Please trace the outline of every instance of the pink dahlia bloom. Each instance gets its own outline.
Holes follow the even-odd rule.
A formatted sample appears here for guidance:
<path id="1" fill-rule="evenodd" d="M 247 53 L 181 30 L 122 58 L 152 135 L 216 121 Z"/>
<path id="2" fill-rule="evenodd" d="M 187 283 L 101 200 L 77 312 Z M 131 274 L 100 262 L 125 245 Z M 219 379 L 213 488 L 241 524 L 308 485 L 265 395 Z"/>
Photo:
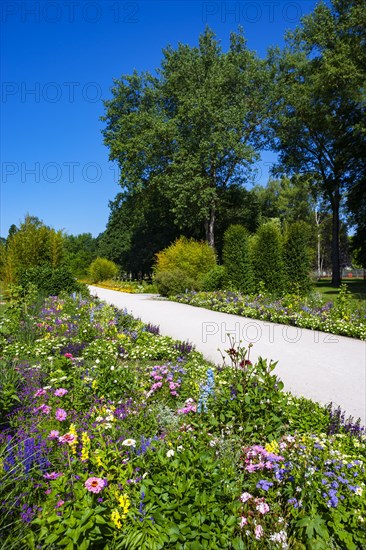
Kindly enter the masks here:
<path id="1" fill-rule="evenodd" d="M 84 485 L 89 492 L 98 493 L 102 491 L 102 490 L 105 486 L 105 481 L 101 478 L 95 477 L 91 477 L 89 478 L 88 478 Z"/>
<path id="2" fill-rule="evenodd" d="M 46 390 L 43 389 L 39 389 L 35 392 L 34 397 L 37 397 L 42 396 L 46 394 Z"/>
<path id="3" fill-rule="evenodd" d="M 64 409 L 60 408 L 59 407 L 56 411 L 55 416 L 57 420 L 62 421 L 66 419 L 67 417 L 67 413 Z"/>
<path id="4" fill-rule="evenodd" d="M 61 397 L 67 394 L 68 392 L 69 391 L 63 388 L 60 388 L 55 390 L 54 395 L 57 396 Z"/>
<path id="5" fill-rule="evenodd" d="M 71 433 L 68 433 L 58 438 L 59 442 L 64 443 L 72 444 L 76 439 L 76 437 L 75 435 Z"/>

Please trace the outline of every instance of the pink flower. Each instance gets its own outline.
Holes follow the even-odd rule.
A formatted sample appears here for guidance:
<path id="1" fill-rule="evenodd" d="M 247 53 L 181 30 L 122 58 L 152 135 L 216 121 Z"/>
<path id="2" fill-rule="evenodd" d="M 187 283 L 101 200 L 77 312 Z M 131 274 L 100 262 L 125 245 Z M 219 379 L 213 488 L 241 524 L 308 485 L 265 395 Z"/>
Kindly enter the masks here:
<path id="1" fill-rule="evenodd" d="M 48 415 L 50 413 L 51 409 L 51 407 L 47 405 L 43 404 L 37 408 L 37 411 L 42 412 L 44 414 Z"/>
<path id="2" fill-rule="evenodd" d="M 34 397 L 37 397 L 42 396 L 46 394 L 46 390 L 43 389 L 39 389 L 35 392 Z"/>
<path id="3" fill-rule="evenodd" d="M 60 473 L 53 472 L 49 474 L 49 473 L 44 474 L 43 477 L 48 480 L 54 480 L 63 475 L 64 474 Z"/>
<path id="4" fill-rule="evenodd" d="M 257 504 L 256 509 L 258 511 L 262 514 L 264 515 L 264 514 L 268 513 L 270 509 L 267 503 L 263 502 L 259 502 L 261 503 Z"/>
<path id="5" fill-rule="evenodd" d="M 51 430 L 48 436 L 49 439 L 57 439 L 59 436 L 59 431 L 55 430 Z"/>
<path id="6" fill-rule="evenodd" d="M 263 536 L 264 532 L 262 526 L 258 524 L 255 528 L 255 538 L 258 540 Z"/>
<path id="7" fill-rule="evenodd" d="M 72 444 L 75 441 L 76 437 L 75 435 L 71 433 L 68 433 L 63 436 L 61 436 L 58 438 L 59 442 L 64 443 Z"/>
<path id="8" fill-rule="evenodd" d="M 73 357 L 74 356 L 70 353 L 66 353 L 65 352 L 64 357 L 68 359 L 72 359 Z"/>
<path id="9" fill-rule="evenodd" d="M 60 500 L 59 500 L 56 505 L 56 509 L 57 508 L 61 507 L 64 503 L 66 501 Z"/>
<path id="10" fill-rule="evenodd" d="M 247 526 L 248 521 L 246 517 L 244 516 L 242 516 L 240 520 L 240 525 L 239 523 L 240 528 L 243 528 L 246 524 Z"/>
<path id="11" fill-rule="evenodd" d="M 60 388 L 55 390 L 54 395 L 57 396 L 61 397 L 67 394 L 68 392 L 69 391 L 63 388 Z"/>
<path id="12" fill-rule="evenodd" d="M 55 416 L 57 420 L 62 421 L 66 419 L 67 417 L 67 413 L 64 409 L 60 408 L 59 407 L 56 411 Z"/>
<path id="13" fill-rule="evenodd" d="M 52 490 L 51 489 L 48 489 L 43 493 L 47 495 L 51 494 Z"/>
<path id="14" fill-rule="evenodd" d="M 250 493 L 246 492 L 244 492 L 240 497 L 240 501 L 244 503 L 248 501 L 248 500 L 253 497 L 252 496 Z"/>
<path id="15" fill-rule="evenodd" d="M 257 467 L 257 466 L 253 464 L 250 464 L 246 466 L 245 469 L 247 471 L 250 473 L 252 473 L 256 471 Z"/>
<path id="16" fill-rule="evenodd" d="M 101 478 L 95 477 L 92 477 L 88 478 L 84 485 L 89 492 L 95 493 L 99 493 L 105 486 L 105 481 Z"/>

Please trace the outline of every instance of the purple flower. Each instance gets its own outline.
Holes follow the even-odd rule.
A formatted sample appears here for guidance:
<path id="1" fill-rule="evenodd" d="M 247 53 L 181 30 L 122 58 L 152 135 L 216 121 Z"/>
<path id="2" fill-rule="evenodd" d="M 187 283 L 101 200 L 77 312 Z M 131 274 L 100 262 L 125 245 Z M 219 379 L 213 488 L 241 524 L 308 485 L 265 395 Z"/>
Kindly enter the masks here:
<path id="1" fill-rule="evenodd" d="M 266 480 L 261 480 L 257 483 L 256 487 L 259 489 L 262 489 L 266 491 L 270 490 L 268 489 L 273 486 L 273 483 Z"/>
<path id="2" fill-rule="evenodd" d="M 48 480 L 54 480 L 63 475 L 64 474 L 60 473 L 53 472 L 51 473 L 47 473 L 43 475 L 44 478 Z"/>
<path id="3" fill-rule="evenodd" d="M 67 417 L 67 413 L 64 409 L 60 408 L 59 407 L 56 411 L 55 416 L 57 420 L 62 421 L 66 419 Z"/>

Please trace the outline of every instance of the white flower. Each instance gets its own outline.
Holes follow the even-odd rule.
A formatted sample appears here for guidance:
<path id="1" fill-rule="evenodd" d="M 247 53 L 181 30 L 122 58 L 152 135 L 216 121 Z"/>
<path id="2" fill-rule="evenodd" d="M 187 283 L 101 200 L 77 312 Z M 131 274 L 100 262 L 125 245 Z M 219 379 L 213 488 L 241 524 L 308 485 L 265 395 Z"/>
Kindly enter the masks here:
<path id="1" fill-rule="evenodd" d="M 114 371 L 115 369 L 114 365 L 113 367 L 112 365 L 110 368 L 111 371 Z"/>
<path id="2" fill-rule="evenodd" d="M 132 439 L 127 439 L 122 442 L 122 445 L 127 446 L 135 446 L 136 444 L 136 440 Z"/>
<path id="3" fill-rule="evenodd" d="M 361 496 L 362 496 L 363 490 L 363 488 L 359 486 L 359 487 L 356 488 L 355 493 L 356 495 Z"/>
<path id="4" fill-rule="evenodd" d="M 166 455 L 168 458 L 173 457 L 175 453 L 174 450 L 171 449 L 167 451 Z"/>

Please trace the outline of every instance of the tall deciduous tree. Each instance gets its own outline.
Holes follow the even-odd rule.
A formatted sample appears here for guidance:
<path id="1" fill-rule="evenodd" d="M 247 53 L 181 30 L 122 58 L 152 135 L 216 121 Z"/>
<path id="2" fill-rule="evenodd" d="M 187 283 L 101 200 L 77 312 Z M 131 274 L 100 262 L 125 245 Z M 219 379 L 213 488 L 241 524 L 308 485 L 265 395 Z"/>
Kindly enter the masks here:
<path id="1" fill-rule="evenodd" d="M 366 6 L 364 0 L 333 0 L 330 5 L 319 4 L 311 15 L 303 18 L 301 27 L 287 37 L 287 47 L 282 51 L 277 49 L 270 52 L 269 59 L 276 85 L 272 114 L 272 125 L 275 145 L 280 154 L 280 161 L 287 171 L 314 175 L 314 180 L 320 181 L 321 189 L 331 208 L 332 214 L 332 284 L 338 286 L 340 282 L 340 255 L 339 251 L 340 207 L 348 192 L 350 196 L 357 185 L 365 185 L 365 164 L 363 160 L 365 149 L 365 66 Z"/>
<path id="2" fill-rule="evenodd" d="M 266 92 L 266 79 L 262 64 L 248 48 L 241 32 L 231 35 L 229 51 L 224 53 L 211 30 L 207 29 L 199 38 L 199 46 L 195 47 L 179 44 L 176 50 L 170 47 L 163 52 L 164 56 L 156 76 L 135 73 L 116 81 L 112 90 L 113 98 L 105 103 L 106 108 L 104 138 L 110 150 L 110 159 L 118 161 L 121 172 L 120 185 L 130 191 L 156 185 L 170 200 L 175 223 L 182 229 L 191 229 L 199 224 L 203 224 L 207 242 L 214 247 L 216 219 L 222 196 L 221 191 L 243 181 L 251 164 L 257 157 L 257 152 L 260 142 L 260 127 L 264 115 Z"/>

